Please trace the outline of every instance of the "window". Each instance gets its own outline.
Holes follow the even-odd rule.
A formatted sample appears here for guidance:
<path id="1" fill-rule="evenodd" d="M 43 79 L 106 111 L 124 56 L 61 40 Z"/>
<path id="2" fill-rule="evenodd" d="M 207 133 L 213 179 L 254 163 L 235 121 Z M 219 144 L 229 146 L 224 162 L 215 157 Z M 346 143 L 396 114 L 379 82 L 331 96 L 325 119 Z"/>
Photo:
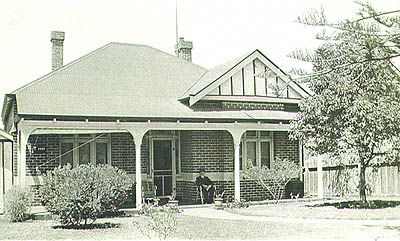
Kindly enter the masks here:
<path id="1" fill-rule="evenodd" d="M 73 142 L 64 142 L 66 143 L 61 143 L 60 150 L 61 148 L 61 153 L 60 162 L 61 166 L 67 165 L 69 163 L 72 167 L 73 165 Z"/>
<path id="2" fill-rule="evenodd" d="M 79 145 L 80 146 L 78 150 L 79 154 L 79 165 L 86 164 L 92 163 L 91 162 L 90 147 L 91 147 L 90 143 L 84 144 L 84 142 L 80 142 Z"/>
<path id="3" fill-rule="evenodd" d="M 99 143 L 96 143 L 96 164 L 103 164 L 103 165 L 108 163 L 108 149 L 107 142 L 103 142 Z"/>
<path id="4" fill-rule="evenodd" d="M 261 157 L 260 155 L 261 166 L 265 166 L 269 168 L 272 166 L 270 166 L 271 158 L 271 146 L 270 142 L 266 141 L 261 141 L 260 144 L 261 154 L 260 152 Z"/>
<path id="5" fill-rule="evenodd" d="M 243 135 L 240 147 L 240 161 L 241 169 L 245 169 L 246 167 L 250 167 L 250 165 L 259 167 L 264 166 L 271 168 L 271 163 L 273 158 L 272 137 L 272 132 L 264 131 L 248 131 Z"/>
<path id="6" fill-rule="evenodd" d="M 109 164 L 111 156 L 110 155 L 110 136 L 106 135 L 99 137 L 95 135 L 86 134 L 84 135 L 62 135 L 60 139 L 60 148 L 61 152 L 60 163 L 61 165 L 65 165 L 69 163 L 74 167 L 78 165 L 85 164 L 92 164 L 96 165 L 101 164 Z M 93 140 L 96 136 L 99 138 Z"/>
<path id="7" fill-rule="evenodd" d="M 250 165 L 250 162 L 252 166 L 256 166 L 257 164 L 257 146 L 257 142 L 255 141 L 246 141 L 246 161 L 247 161 L 246 165 Z"/>

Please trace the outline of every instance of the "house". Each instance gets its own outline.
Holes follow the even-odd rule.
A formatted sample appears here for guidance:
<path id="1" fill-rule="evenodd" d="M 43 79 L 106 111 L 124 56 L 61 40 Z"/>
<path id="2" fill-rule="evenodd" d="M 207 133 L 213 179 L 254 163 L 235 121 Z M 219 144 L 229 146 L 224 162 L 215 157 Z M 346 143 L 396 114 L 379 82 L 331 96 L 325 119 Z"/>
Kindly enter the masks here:
<path id="1" fill-rule="evenodd" d="M 146 45 L 110 43 L 68 64 L 63 66 L 64 32 L 52 32 L 52 72 L 6 95 L 2 111 L 2 118 L 6 132 L 12 136 L 14 145 L 12 166 L 14 183 L 37 190 L 46 171 L 67 163 L 76 166 L 80 164 L 110 164 L 126 171 L 135 183 L 134 200 L 142 200 L 143 190 L 148 183 L 154 183 L 157 187 L 157 195 L 165 196 L 176 190 L 177 199 L 193 201 L 197 197 L 194 181 L 200 167 L 205 167 L 210 178 L 215 181 L 217 189 L 236 199 L 257 200 L 268 198 L 268 194 L 252 181 L 241 178 L 241 171 L 249 161 L 258 166 L 265 165 L 273 169 L 275 160 L 286 158 L 300 163 L 302 158 L 302 151 L 299 143 L 288 139 L 289 122 L 295 118 L 300 99 L 309 95 L 300 85 L 289 79 L 286 74 L 260 51 L 256 50 L 211 69 L 207 69 L 191 62 L 192 43 L 181 38 L 175 47 L 177 57 Z"/>

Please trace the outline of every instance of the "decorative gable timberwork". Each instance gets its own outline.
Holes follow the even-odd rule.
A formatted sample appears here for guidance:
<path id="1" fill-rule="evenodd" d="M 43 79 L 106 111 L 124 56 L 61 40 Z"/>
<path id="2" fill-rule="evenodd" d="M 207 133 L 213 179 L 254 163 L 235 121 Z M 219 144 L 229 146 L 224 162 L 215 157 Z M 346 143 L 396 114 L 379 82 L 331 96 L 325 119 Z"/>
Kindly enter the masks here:
<path id="1" fill-rule="evenodd" d="M 298 100 L 309 94 L 291 79 L 278 67 L 273 63 L 258 50 L 255 50 L 254 52 L 210 70 L 206 73 L 200 79 L 186 94 L 191 106 L 200 100 L 218 100 L 222 101 L 227 100 L 265 101 L 270 100 L 276 103 L 278 99 L 283 102 L 287 102 L 293 100 Z"/>
<path id="2" fill-rule="evenodd" d="M 277 98 L 287 98 L 300 99 L 301 95 L 276 73 L 275 73 L 265 64 L 257 58 L 253 60 L 231 76 L 225 79 L 219 86 L 206 95 L 209 96 L 253 96 Z"/>

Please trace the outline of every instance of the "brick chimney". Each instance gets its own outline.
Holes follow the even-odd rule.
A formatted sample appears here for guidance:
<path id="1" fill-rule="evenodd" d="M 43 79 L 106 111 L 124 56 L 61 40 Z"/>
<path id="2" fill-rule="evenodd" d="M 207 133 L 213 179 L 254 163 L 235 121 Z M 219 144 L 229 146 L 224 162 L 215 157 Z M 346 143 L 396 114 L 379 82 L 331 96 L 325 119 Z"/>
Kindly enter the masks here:
<path id="1" fill-rule="evenodd" d="M 65 33 L 61 31 L 53 31 L 51 32 L 52 52 L 52 71 L 54 71 L 62 67 L 63 65 L 63 44 L 65 37 Z"/>
<path id="2" fill-rule="evenodd" d="M 190 41 L 185 41 L 183 37 L 180 37 L 178 42 L 175 46 L 175 50 L 176 56 L 189 62 L 192 62 L 192 54 L 191 52 L 193 47 L 193 43 Z"/>

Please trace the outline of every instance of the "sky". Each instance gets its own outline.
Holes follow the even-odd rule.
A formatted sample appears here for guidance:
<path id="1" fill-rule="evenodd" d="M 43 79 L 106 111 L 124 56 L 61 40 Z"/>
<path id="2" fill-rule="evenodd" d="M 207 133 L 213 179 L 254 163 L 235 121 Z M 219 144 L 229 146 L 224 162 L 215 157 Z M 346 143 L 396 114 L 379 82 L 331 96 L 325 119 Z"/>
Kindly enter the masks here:
<path id="1" fill-rule="evenodd" d="M 176 16 L 175 12 L 176 0 L 83 0 L 79 1 L 65 0 L 0 0 L 0 108 L 2 104 L 4 95 L 50 72 L 51 68 L 51 54 L 50 31 L 55 30 L 65 31 L 66 37 L 64 44 L 64 65 L 110 42 L 120 42 L 150 45 L 163 51 L 173 54 L 176 33 L 175 28 Z M 354 16 L 357 6 L 352 0 L 201 0 L 178 0 L 178 35 L 193 42 L 193 62 L 207 68 L 211 68 L 258 48 L 285 71 L 304 64 L 287 57 L 287 54 L 296 49 L 313 48 L 320 43 L 313 39 L 316 29 L 295 22 L 296 17 L 313 8 L 324 8 L 327 16 L 333 21 L 341 18 Z M 371 0 L 370 2 L 380 10 L 399 8 L 400 0 Z"/>

